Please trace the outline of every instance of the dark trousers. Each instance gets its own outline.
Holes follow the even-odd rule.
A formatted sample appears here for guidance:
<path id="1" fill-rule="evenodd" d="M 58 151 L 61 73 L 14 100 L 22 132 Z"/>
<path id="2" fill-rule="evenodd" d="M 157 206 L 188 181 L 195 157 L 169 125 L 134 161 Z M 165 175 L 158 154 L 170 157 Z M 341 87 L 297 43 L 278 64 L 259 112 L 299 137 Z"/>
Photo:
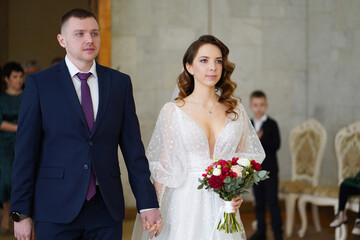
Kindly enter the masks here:
<path id="1" fill-rule="evenodd" d="M 338 207 L 339 211 L 344 211 L 345 207 L 346 204 L 349 196 L 354 195 L 360 195 L 360 189 L 352 186 L 346 185 L 343 182 L 340 186 L 339 199 L 339 203 Z M 360 218 L 360 209 L 358 213 L 358 218 Z M 359 205 L 359 210 L 360 208 L 360 203 Z"/>
<path id="2" fill-rule="evenodd" d="M 255 210 L 257 222 L 257 232 L 265 234 L 266 230 L 266 224 L 265 220 L 266 206 L 267 205 L 270 211 L 272 229 L 275 236 L 282 236 L 282 222 L 280 208 L 278 198 L 278 175 L 277 174 L 273 175 L 270 175 L 270 178 L 264 181 L 261 181 L 258 185 L 254 185 L 253 189 L 255 197 Z"/>
<path id="3" fill-rule="evenodd" d="M 78 216 L 70 224 L 63 224 L 43 222 L 36 221 L 35 224 L 36 239 L 39 240 L 111 240 L 122 240 L 122 221 L 114 221 L 106 207 L 100 192 L 99 188 L 97 188 L 97 194 L 89 201 L 85 201 L 83 206 Z"/>

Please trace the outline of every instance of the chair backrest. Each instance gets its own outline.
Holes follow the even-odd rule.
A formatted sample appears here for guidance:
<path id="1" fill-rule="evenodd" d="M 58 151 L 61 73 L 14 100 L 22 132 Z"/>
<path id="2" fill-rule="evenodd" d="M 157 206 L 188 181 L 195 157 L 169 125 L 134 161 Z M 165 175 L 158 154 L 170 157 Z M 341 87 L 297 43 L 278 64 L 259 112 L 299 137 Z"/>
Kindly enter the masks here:
<path id="1" fill-rule="evenodd" d="M 304 181 L 308 182 L 314 186 L 318 185 L 319 179 L 320 169 L 326 144 L 327 138 L 327 134 L 323 126 L 319 122 L 314 119 L 310 119 L 292 129 L 290 133 L 290 149 L 292 160 L 292 180 L 297 180 Z"/>
<path id="2" fill-rule="evenodd" d="M 336 134 L 335 141 L 335 147 L 336 155 L 338 162 L 338 183 L 340 184 L 346 178 L 350 177 L 354 177 L 360 170 L 360 120 L 348 126 L 343 128 Z"/>

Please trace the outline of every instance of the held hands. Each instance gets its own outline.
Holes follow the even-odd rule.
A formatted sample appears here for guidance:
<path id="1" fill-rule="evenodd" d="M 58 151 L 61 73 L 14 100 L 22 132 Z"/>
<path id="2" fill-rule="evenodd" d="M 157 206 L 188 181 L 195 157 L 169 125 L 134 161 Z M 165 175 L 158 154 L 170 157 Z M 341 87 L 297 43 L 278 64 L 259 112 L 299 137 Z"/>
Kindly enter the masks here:
<path id="1" fill-rule="evenodd" d="M 155 237 L 159 236 L 163 227 L 163 224 L 161 216 L 159 209 L 152 209 L 150 210 L 144 211 L 140 213 L 141 218 L 142 222 L 143 230 L 148 230 L 150 233 L 150 238 L 152 239 L 155 233 Z"/>
<path id="2" fill-rule="evenodd" d="M 23 220 L 19 222 L 14 222 L 14 235 L 17 240 L 35 240 L 35 236 L 34 225 L 32 220 L 30 217 Z"/>

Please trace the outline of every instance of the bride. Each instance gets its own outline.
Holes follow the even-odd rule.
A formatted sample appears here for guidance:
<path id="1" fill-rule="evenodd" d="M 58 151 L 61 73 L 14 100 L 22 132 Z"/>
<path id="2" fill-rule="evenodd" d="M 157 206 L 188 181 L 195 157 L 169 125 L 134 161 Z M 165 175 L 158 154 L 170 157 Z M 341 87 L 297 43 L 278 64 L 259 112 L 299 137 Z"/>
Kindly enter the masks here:
<path id="1" fill-rule="evenodd" d="M 263 149 L 243 107 L 233 96 L 236 85 L 230 78 L 235 66 L 228 59 L 229 50 L 222 42 L 212 35 L 204 35 L 190 45 L 185 54 L 183 60 L 184 71 L 179 75 L 177 84 L 179 89 L 179 93 L 174 102 L 166 103 L 160 113 L 147 152 L 154 185 L 156 189 L 164 224 L 161 234 L 155 239 L 168 240 L 232 240 L 247 239 L 244 231 L 231 234 L 227 234 L 216 230 L 219 210 L 223 203 L 217 194 L 203 190 L 198 190 L 199 181 L 207 166 L 211 164 L 216 158 L 229 160 L 233 157 L 240 157 L 251 158 L 261 163 L 265 155 Z M 149 239 L 149 233 L 137 229 L 142 225 L 137 220 L 132 240 Z M 240 196 L 233 200 L 233 209 L 239 209 L 242 201 Z M 237 212 L 237 218 L 243 228 L 240 218 L 241 213 Z"/>

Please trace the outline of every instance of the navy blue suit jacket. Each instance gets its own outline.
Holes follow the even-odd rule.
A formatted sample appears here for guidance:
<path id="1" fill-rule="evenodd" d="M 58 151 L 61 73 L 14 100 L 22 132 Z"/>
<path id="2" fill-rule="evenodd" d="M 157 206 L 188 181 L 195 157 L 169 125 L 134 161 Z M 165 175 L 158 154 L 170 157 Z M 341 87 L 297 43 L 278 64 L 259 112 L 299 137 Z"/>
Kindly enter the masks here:
<path id="1" fill-rule="evenodd" d="M 17 135 L 15 161 L 13 167 L 13 181 L 11 203 L 11 212 L 15 211 L 32 216 L 35 220 L 58 223 L 70 223 L 78 214 L 84 203 L 90 176 L 90 168 L 92 164 L 105 203 L 112 217 L 118 221 L 124 219 L 124 200 L 118 161 L 118 146 L 120 146 L 129 174 L 129 180 L 136 199 L 138 209 L 157 208 L 158 206 L 155 190 L 150 181 L 150 174 L 148 164 L 141 139 L 138 120 L 136 115 L 131 83 L 129 76 L 109 68 L 96 64 L 98 78 L 99 92 L 99 106 L 93 130 L 89 132 L 85 118 L 69 72 L 64 60 L 57 65 L 35 74 L 28 76 L 22 98 Z"/>

